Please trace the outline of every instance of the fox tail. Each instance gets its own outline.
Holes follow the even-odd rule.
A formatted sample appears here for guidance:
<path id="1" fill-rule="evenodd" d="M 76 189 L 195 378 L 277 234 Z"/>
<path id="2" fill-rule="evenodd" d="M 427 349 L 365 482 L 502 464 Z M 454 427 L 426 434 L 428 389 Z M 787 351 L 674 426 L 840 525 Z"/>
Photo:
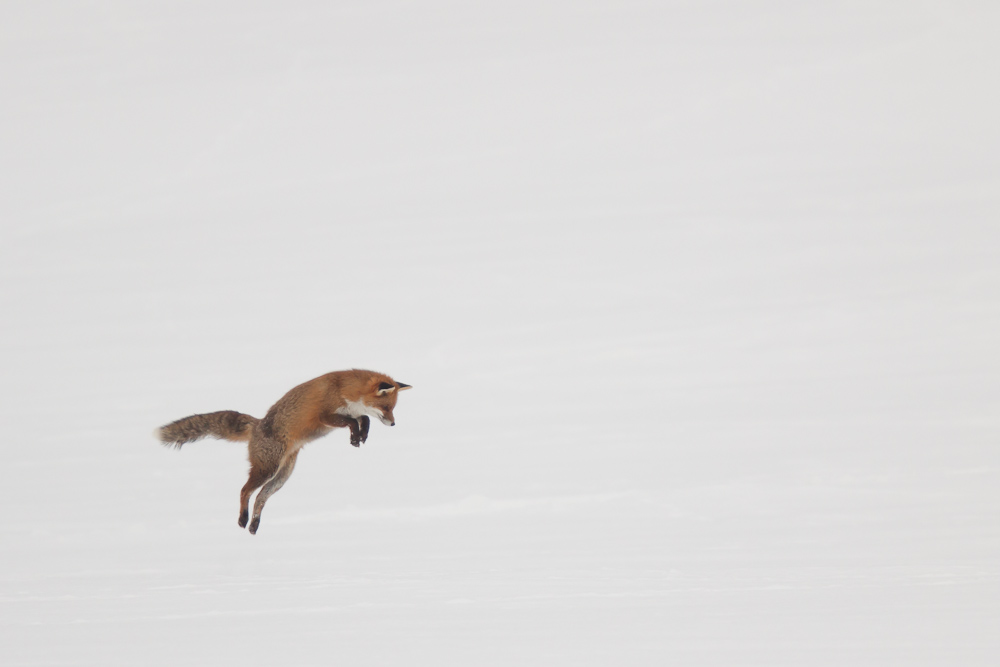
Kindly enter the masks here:
<path id="1" fill-rule="evenodd" d="M 249 441 L 253 427 L 260 421 L 256 418 L 236 411 L 227 410 L 210 413 L 193 415 L 177 420 L 155 430 L 154 435 L 165 445 L 179 448 L 184 444 L 209 436 L 232 441 Z"/>

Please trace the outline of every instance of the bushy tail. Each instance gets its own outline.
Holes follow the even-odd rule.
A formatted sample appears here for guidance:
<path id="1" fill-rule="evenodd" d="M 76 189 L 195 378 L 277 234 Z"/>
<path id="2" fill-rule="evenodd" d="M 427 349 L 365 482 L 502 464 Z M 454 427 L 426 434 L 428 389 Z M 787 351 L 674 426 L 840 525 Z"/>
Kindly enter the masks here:
<path id="1" fill-rule="evenodd" d="M 209 436 L 232 441 L 249 441 L 252 429 L 259 420 L 251 416 L 234 411 L 229 410 L 188 416 L 161 427 L 154 432 L 157 438 L 165 445 L 172 445 L 179 448 L 184 444 Z"/>

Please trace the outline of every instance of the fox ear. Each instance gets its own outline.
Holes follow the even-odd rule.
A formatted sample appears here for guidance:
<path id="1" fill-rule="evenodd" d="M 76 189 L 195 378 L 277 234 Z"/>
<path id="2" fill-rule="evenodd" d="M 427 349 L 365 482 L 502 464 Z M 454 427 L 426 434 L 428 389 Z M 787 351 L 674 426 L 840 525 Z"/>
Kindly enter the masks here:
<path id="1" fill-rule="evenodd" d="M 411 385 L 406 384 L 402 383 L 397 383 L 397 387 L 396 388 L 400 391 L 407 389 L 412 388 Z"/>
<path id="2" fill-rule="evenodd" d="M 385 382 L 381 382 L 378 387 L 376 394 L 378 396 L 382 396 L 395 391 L 396 387 L 389 383 Z"/>

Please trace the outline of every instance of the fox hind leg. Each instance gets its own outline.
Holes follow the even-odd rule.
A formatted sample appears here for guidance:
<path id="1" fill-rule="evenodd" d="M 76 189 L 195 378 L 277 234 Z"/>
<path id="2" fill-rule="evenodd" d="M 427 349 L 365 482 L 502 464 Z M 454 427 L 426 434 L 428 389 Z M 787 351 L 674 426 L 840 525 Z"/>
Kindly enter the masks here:
<path id="1" fill-rule="evenodd" d="M 267 482 L 275 473 L 277 467 L 266 467 L 252 464 L 248 480 L 241 490 L 240 499 L 240 512 L 238 523 L 241 528 L 245 528 L 247 524 L 249 516 L 248 508 L 249 504 L 249 499 L 255 490 Z"/>
<path id="2" fill-rule="evenodd" d="M 255 534 L 259 526 L 261 513 L 264 506 L 269 497 L 275 493 L 284 485 L 294 468 L 298 452 L 295 452 L 289 456 L 270 480 L 266 483 L 258 494 L 255 502 L 253 516 L 249 526 L 249 530 L 251 534 Z"/>

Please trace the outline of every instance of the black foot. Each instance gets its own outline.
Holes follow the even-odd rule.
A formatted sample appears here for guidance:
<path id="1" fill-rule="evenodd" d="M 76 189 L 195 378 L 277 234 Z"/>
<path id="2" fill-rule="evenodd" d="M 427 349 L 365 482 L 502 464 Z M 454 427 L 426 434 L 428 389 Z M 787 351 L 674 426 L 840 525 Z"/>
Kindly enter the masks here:
<path id="1" fill-rule="evenodd" d="M 249 526 L 249 532 L 252 534 L 256 534 L 260 521 L 260 517 L 255 517 Z"/>
<path id="2" fill-rule="evenodd" d="M 249 516 L 248 511 L 243 511 L 240 515 L 238 521 L 240 528 L 245 528 L 247 524 Z"/>

